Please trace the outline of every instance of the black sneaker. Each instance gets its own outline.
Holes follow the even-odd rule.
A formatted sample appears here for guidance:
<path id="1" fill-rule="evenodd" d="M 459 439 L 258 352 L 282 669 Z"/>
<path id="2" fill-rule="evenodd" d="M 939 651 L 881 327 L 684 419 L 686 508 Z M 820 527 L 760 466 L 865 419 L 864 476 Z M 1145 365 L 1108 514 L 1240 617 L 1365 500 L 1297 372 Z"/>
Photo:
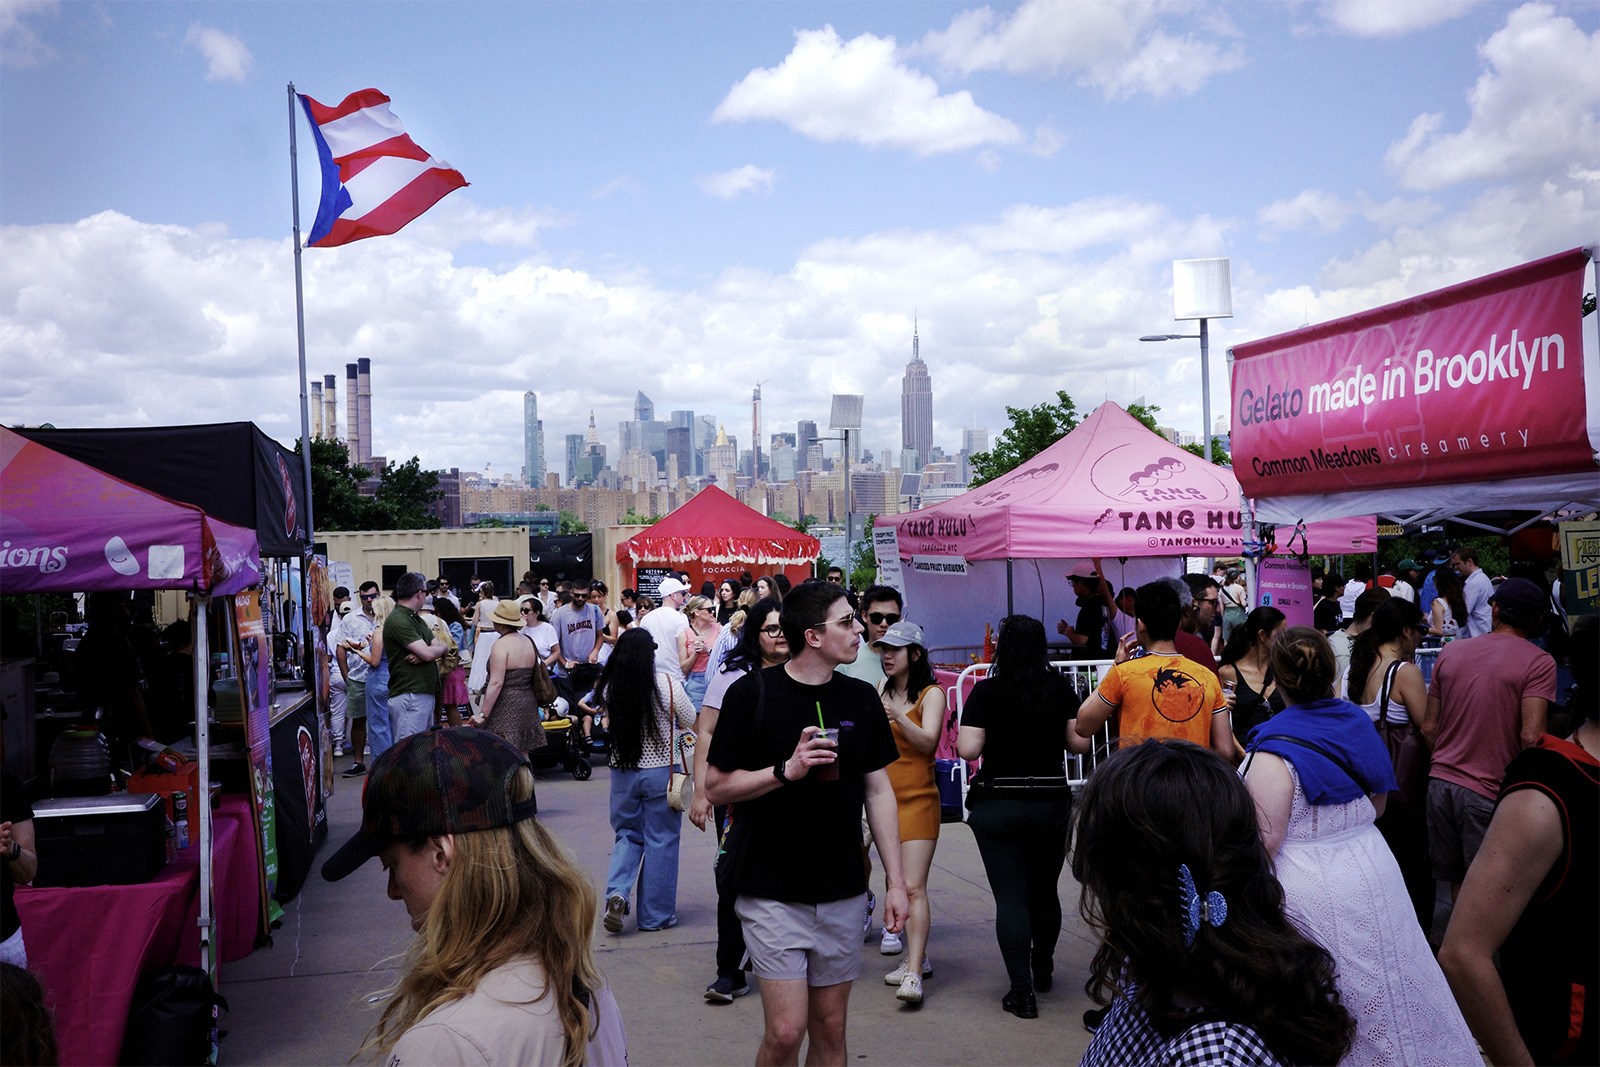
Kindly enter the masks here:
<path id="1" fill-rule="evenodd" d="M 1085 1027 L 1091 1034 L 1097 1032 L 1101 1025 L 1109 1008 L 1096 1008 L 1087 1010 L 1083 1013 L 1083 1022 Z"/>
<path id="2" fill-rule="evenodd" d="M 624 897 L 613 895 L 607 899 L 603 923 L 604 928 L 610 933 L 620 933 L 623 928 L 623 919 L 629 912 L 629 905 Z"/>
<path id="3" fill-rule="evenodd" d="M 716 1003 L 730 1003 L 735 999 L 750 993 L 750 988 L 748 983 L 742 976 L 738 979 L 720 976 L 705 990 L 705 1000 Z"/>
<path id="4" fill-rule="evenodd" d="M 340 775 L 344 778 L 352 778 L 361 776 L 365 774 L 367 769 L 364 764 L 357 762 Z"/>

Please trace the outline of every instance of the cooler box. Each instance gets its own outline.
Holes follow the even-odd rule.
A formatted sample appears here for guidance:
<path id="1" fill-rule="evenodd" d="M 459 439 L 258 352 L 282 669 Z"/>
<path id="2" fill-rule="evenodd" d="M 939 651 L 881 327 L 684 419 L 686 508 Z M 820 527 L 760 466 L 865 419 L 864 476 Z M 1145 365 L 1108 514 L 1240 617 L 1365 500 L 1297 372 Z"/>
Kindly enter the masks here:
<path id="1" fill-rule="evenodd" d="M 153 794 L 116 794 L 111 796 L 47 799 L 33 805 L 36 837 L 41 860 L 35 886 L 68 887 L 145 883 L 165 866 L 167 841 L 165 815 L 161 796 Z"/>

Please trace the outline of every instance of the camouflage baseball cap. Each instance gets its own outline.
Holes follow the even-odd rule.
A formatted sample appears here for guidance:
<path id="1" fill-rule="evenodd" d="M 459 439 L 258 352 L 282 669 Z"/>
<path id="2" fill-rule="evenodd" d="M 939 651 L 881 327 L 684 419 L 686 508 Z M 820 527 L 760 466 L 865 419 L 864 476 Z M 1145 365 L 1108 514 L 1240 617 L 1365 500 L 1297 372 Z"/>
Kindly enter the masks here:
<path id="1" fill-rule="evenodd" d="M 527 756 L 497 735 L 471 726 L 422 732 L 402 739 L 375 760 L 363 788 L 361 828 L 321 868 L 324 879 L 336 882 L 355 871 L 394 840 L 479 831 L 512 825 L 536 815 L 535 798 L 514 804 L 510 789 L 517 770 L 530 764 Z"/>

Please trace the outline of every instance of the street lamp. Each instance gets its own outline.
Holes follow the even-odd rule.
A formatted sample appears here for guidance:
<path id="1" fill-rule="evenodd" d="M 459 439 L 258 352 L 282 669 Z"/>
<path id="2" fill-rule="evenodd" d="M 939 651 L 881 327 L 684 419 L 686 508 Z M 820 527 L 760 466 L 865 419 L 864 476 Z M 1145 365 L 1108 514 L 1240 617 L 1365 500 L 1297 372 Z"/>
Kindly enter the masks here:
<path id="1" fill-rule="evenodd" d="M 1199 320 L 1199 332 L 1193 335 L 1179 334 L 1154 334 L 1141 336 L 1140 340 L 1146 342 L 1182 339 L 1199 339 L 1201 357 L 1204 457 L 1208 463 L 1212 461 L 1213 452 L 1210 396 L 1208 319 L 1232 317 L 1230 260 L 1226 258 L 1173 261 L 1174 281 L 1174 318 L 1179 321 Z"/>

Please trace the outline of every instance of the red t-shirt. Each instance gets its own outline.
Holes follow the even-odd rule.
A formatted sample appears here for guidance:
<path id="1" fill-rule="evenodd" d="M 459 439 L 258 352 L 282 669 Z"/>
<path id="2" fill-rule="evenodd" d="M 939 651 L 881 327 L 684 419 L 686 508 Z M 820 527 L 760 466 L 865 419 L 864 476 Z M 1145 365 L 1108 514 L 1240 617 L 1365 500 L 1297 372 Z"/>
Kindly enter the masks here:
<path id="1" fill-rule="evenodd" d="M 1502 632 L 1453 641 L 1440 651 L 1429 687 L 1429 696 L 1438 698 L 1440 706 L 1431 777 L 1458 784 L 1493 801 L 1499 793 L 1505 769 L 1520 751 L 1521 701 L 1525 697 L 1555 698 L 1555 663 L 1550 655 L 1519 635 Z"/>

